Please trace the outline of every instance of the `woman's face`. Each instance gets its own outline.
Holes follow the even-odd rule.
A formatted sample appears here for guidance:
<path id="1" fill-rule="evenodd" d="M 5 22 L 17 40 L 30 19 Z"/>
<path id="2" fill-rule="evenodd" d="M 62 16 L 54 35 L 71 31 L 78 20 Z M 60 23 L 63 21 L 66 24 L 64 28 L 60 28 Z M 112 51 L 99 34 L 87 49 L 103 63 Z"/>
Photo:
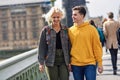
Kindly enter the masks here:
<path id="1" fill-rule="evenodd" d="M 61 20 L 61 14 L 58 12 L 54 12 L 52 16 L 51 15 L 52 23 L 53 24 L 59 24 Z"/>

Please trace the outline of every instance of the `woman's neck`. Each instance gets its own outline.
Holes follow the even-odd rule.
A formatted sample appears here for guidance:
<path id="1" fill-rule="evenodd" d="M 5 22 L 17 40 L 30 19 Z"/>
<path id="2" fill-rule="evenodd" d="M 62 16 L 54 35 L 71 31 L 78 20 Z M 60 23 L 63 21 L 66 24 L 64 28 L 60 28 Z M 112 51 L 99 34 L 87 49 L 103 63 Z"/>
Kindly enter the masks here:
<path id="1" fill-rule="evenodd" d="M 55 25 L 53 24 L 52 26 L 55 31 L 58 32 L 59 32 L 61 28 L 60 25 L 60 24 Z"/>

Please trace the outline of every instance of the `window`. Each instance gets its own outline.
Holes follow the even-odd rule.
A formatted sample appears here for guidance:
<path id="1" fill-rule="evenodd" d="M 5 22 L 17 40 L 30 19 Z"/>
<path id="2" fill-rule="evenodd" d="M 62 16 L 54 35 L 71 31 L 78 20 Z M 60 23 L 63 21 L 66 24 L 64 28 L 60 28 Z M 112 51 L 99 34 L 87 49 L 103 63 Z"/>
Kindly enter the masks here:
<path id="1" fill-rule="evenodd" d="M 2 21 L 2 26 L 3 30 L 6 30 L 8 27 L 8 22 L 6 21 Z"/>
<path id="2" fill-rule="evenodd" d="M 1 28 L 2 26 L 2 39 L 4 40 L 8 40 L 8 22 L 6 21 L 2 21 Z"/>
<path id="3" fill-rule="evenodd" d="M 32 14 L 36 14 L 37 12 L 37 8 L 34 7 L 32 8 L 31 9 Z"/>
<path id="4" fill-rule="evenodd" d="M 3 32 L 2 35 L 2 39 L 4 40 L 8 40 L 8 33 L 7 32 Z"/>
<path id="5" fill-rule="evenodd" d="M 14 20 L 12 23 L 13 23 L 13 28 L 15 29 L 16 28 L 16 24 Z"/>
<path id="6" fill-rule="evenodd" d="M 6 16 L 7 14 L 7 10 L 2 10 L 1 13 L 2 17 Z"/>
<path id="7" fill-rule="evenodd" d="M 20 31 L 19 33 L 19 39 L 21 40 L 22 39 L 22 35 Z"/>
<path id="8" fill-rule="evenodd" d="M 25 32 L 25 36 L 24 34 L 26 41 L 27 39 L 27 32 Z"/>
<path id="9" fill-rule="evenodd" d="M 26 28 L 27 27 L 26 20 L 24 20 L 23 23 L 24 28 Z"/>
<path id="10" fill-rule="evenodd" d="M 12 8 L 11 10 L 11 14 L 12 16 L 17 15 L 26 15 L 26 11 L 25 8 L 14 8 L 16 9 Z"/>
<path id="11" fill-rule="evenodd" d="M 36 31 L 33 31 L 33 38 L 36 38 L 37 40 L 38 36 L 38 35 Z"/>
<path id="12" fill-rule="evenodd" d="M 21 21 L 18 21 L 18 25 L 20 29 L 21 27 Z"/>
<path id="13" fill-rule="evenodd" d="M 17 33 L 13 32 L 13 39 L 16 40 L 16 34 Z"/>
<path id="14" fill-rule="evenodd" d="M 32 19 L 32 26 L 33 28 L 38 26 L 38 20 L 36 19 Z"/>

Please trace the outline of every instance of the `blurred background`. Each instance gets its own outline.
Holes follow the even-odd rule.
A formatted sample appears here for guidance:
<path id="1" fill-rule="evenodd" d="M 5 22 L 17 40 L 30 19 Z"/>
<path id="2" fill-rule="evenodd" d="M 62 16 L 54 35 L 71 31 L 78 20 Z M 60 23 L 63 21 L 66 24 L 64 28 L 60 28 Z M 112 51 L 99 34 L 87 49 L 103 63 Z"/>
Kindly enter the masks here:
<path id="1" fill-rule="evenodd" d="M 107 18 L 107 13 L 111 11 L 114 13 L 115 19 L 115 20 L 119 20 L 120 16 L 120 0 L 96 0 L 98 1 L 92 0 L 0 0 L 1 1 L 0 6 L 0 60 L 3 60 L 21 53 L 38 47 L 39 39 L 40 32 L 42 28 L 46 25 L 47 25 L 44 18 L 43 19 L 43 15 L 47 13 L 49 9 L 53 6 L 56 6 L 61 8 L 65 11 L 66 15 L 62 22 L 63 23 L 69 27 L 72 25 L 72 21 L 71 14 L 72 16 L 71 8 L 77 5 L 83 5 L 85 6 L 87 11 L 86 20 L 93 19 L 95 22 L 97 26 L 102 26 L 102 22 L 103 18 Z"/>

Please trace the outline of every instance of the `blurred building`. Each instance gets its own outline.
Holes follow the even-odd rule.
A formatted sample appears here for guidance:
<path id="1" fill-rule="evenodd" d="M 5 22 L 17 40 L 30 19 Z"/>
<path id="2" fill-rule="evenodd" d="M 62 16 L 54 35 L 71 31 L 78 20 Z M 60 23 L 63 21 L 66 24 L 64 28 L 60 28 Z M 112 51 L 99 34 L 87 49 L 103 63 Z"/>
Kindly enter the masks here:
<path id="1" fill-rule="evenodd" d="M 47 0 L 5 0 L 1 0 L 0 7 L 0 50 L 7 50 L 24 49 L 29 49 L 36 48 L 38 46 L 38 42 L 41 28 L 43 27 L 45 23 L 43 17 L 42 19 L 42 14 L 47 11 L 50 7 L 49 5 L 49 1 Z"/>
<path id="2" fill-rule="evenodd" d="M 96 17 L 91 17 L 88 19 L 92 19 L 95 23 L 97 27 L 102 27 L 103 25 L 102 24 L 103 16 L 100 16 Z"/>

